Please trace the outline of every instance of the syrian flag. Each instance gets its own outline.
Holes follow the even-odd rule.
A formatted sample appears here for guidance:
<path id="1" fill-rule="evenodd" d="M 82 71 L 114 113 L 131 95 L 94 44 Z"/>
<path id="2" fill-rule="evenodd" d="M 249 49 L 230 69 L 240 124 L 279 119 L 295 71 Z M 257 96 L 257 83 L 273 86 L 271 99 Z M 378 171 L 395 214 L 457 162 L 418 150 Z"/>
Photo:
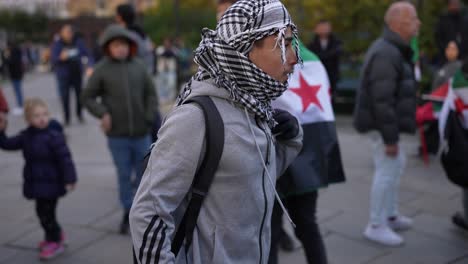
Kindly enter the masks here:
<path id="1" fill-rule="evenodd" d="M 286 110 L 296 116 L 303 128 L 304 132 L 303 149 L 301 153 L 289 168 L 288 172 L 293 177 L 281 177 L 278 187 L 280 191 L 285 195 L 315 190 L 328 184 L 341 182 L 345 181 L 345 177 L 341 157 L 335 123 L 335 118 L 331 102 L 330 89 L 330 83 L 325 68 L 316 55 L 306 49 L 302 43 L 299 43 L 301 55 L 304 61 L 303 66 L 297 65 L 295 70 L 289 81 L 289 89 L 279 98 L 273 102 L 273 107 Z"/>
<path id="2" fill-rule="evenodd" d="M 462 70 L 458 70 L 455 74 L 450 80 L 448 84 L 448 88 L 442 108 L 439 115 L 439 131 L 442 141 L 445 137 L 445 130 L 447 122 L 447 119 L 451 111 L 458 113 L 461 117 L 462 122 L 465 128 L 468 129 L 468 81 L 463 74 Z"/>

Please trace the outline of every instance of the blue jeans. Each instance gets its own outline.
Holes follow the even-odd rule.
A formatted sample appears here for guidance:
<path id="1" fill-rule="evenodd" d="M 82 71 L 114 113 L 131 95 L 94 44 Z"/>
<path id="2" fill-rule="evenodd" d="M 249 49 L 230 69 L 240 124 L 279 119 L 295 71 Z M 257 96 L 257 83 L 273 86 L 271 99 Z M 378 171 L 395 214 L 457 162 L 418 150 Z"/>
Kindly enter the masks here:
<path id="1" fill-rule="evenodd" d="M 389 217 L 399 216 L 398 206 L 399 196 L 399 190 L 400 180 L 404 172 L 406 161 L 406 155 L 404 150 L 399 144 L 399 152 L 397 157 L 390 157 L 386 155 L 384 143 L 380 135 L 376 133 L 372 133 L 371 135 L 373 147 L 373 155 L 375 168 L 375 172 L 373 182 L 370 198 L 370 223 L 374 225 L 386 225 Z"/>
<path id="2" fill-rule="evenodd" d="M 22 80 L 18 79 L 19 80 L 10 80 L 12 81 L 12 85 L 14 89 L 15 94 L 18 107 L 23 107 L 23 99 L 22 84 Z"/>
<path id="3" fill-rule="evenodd" d="M 108 137 L 108 145 L 115 165 L 117 170 L 118 178 L 120 200 L 124 210 L 129 211 L 131 207 L 136 190 L 140 182 L 143 173 L 142 168 L 142 162 L 150 147 L 151 143 L 151 139 L 150 135 L 138 138 L 122 137 Z M 132 173 L 135 173 L 132 180 Z"/>

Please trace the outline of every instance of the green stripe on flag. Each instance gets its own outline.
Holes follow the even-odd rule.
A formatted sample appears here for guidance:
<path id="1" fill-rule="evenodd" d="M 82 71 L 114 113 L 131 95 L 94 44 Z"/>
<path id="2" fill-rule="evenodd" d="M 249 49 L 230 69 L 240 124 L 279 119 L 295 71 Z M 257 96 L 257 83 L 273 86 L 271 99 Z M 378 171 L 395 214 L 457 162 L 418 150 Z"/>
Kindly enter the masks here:
<path id="1" fill-rule="evenodd" d="M 319 61 L 319 59 L 315 54 L 308 50 L 304 44 L 299 40 L 297 40 L 298 42 L 300 53 L 304 61 Z"/>
<path id="2" fill-rule="evenodd" d="M 453 78 L 452 87 L 455 89 L 464 88 L 468 88 L 468 81 L 465 77 L 464 79 L 463 72 L 460 70 L 458 70 L 455 74 Z"/>
<path id="3" fill-rule="evenodd" d="M 412 60 L 415 64 L 419 59 L 419 42 L 418 37 L 413 37 L 411 40 L 410 45 L 413 52 L 413 56 Z"/>

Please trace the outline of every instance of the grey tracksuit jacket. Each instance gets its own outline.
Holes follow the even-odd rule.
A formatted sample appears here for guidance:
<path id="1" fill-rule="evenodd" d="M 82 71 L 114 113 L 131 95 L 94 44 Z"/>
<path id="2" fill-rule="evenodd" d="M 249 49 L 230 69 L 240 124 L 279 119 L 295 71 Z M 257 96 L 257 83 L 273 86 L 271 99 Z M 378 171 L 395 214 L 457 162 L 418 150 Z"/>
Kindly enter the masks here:
<path id="1" fill-rule="evenodd" d="M 204 156 L 205 132 L 204 116 L 201 109 L 195 104 L 187 104 L 175 107 L 167 117 L 159 133 L 159 138 L 151 153 L 151 157 L 134 200 L 130 215 L 130 226 L 136 257 L 140 263 L 240 263 L 267 263 L 270 245 L 270 220 L 274 202 L 274 185 L 277 176 L 281 175 L 298 154 L 302 146 L 302 131 L 292 140 L 281 142 L 274 139 L 266 123 L 256 120 L 241 107 L 231 102 L 227 91 L 216 87 L 212 81 L 191 83 L 193 90 L 190 96 L 205 95 L 211 96 L 222 117 L 225 127 L 225 145 L 219 166 L 208 194 L 202 206 L 193 237 L 193 242 L 186 255 L 183 247 L 176 258 L 171 252 L 171 242 L 177 226 L 184 212 L 194 175 Z M 272 181 L 270 181 L 262 163 L 256 144 L 258 144 Z M 252 134 L 249 123 L 253 130 Z"/>

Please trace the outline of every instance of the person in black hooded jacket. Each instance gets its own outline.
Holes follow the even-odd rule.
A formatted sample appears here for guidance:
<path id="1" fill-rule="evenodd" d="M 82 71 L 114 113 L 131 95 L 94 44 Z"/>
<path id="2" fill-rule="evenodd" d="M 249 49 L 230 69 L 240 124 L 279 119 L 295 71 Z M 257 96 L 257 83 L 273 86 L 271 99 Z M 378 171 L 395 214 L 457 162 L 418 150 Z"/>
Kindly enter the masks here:
<path id="1" fill-rule="evenodd" d="M 340 71 L 339 69 L 340 57 L 342 53 L 342 43 L 332 32 L 332 26 L 330 22 L 326 20 L 321 20 L 317 25 L 315 31 L 316 35 L 312 42 L 309 44 L 308 48 L 316 54 L 324 65 L 329 76 L 332 98 L 335 92 L 337 83 L 340 78 Z"/>

